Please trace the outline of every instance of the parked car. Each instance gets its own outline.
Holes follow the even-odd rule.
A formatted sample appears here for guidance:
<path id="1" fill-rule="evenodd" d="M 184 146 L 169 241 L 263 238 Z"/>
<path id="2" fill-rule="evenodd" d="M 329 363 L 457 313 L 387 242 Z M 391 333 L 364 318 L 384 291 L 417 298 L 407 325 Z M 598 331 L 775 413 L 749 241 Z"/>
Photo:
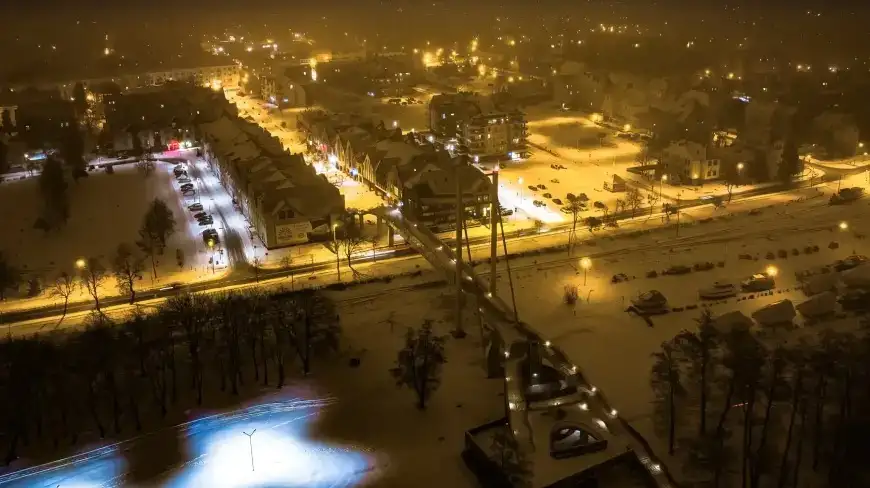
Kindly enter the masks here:
<path id="1" fill-rule="evenodd" d="M 185 183 L 180 186 L 180 189 L 183 191 L 194 189 L 194 184 L 192 183 Z"/>
<path id="2" fill-rule="evenodd" d="M 188 210 L 193 211 L 200 211 L 204 208 L 202 204 L 200 203 L 195 203 L 188 206 Z"/>
<path id="3" fill-rule="evenodd" d="M 611 283 L 614 283 L 612 284 L 628 281 L 628 278 L 629 279 L 627 275 L 623 273 L 619 273 L 612 276 Z"/>
<path id="4" fill-rule="evenodd" d="M 552 194 L 548 192 L 541 195 L 545 198 L 549 198 L 548 199 L 552 198 Z"/>
<path id="5" fill-rule="evenodd" d="M 209 217 L 209 218 L 198 220 L 198 224 L 201 226 L 213 225 L 213 219 Z"/>
<path id="6" fill-rule="evenodd" d="M 667 300 L 663 294 L 656 290 L 650 290 L 650 291 L 642 293 L 632 300 L 632 305 L 637 313 L 660 313 L 666 311 L 668 305 Z"/>
<path id="7" fill-rule="evenodd" d="M 545 203 L 542 201 L 538 200 L 534 200 L 533 203 L 533 205 L 537 207 L 541 207 L 545 206 Z"/>
<path id="8" fill-rule="evenodd" d="M 182 195 L 186 197 L 191 197 L 195 196 L 196 193 L 194 189 L 191 189 L 187 190 L 182 190 Z"/>
<path id="9" fill-rule="evenodd" d="M 834 263 L 833 268 L 838 271 L 843 271 L 851 269 L 856 267 L 863 263 L 868 261 L 867 257 L 863 255 L 852 255 L 842 260 L 839 260 Z"/>
<path id="10" fill-rule="evenodd" d="M 559 184 L 561 180 L 553 178 L 555 179 L 551 179 L 550 182 L 555 184 Z"/>
<path id="11" fill-rule="evenodd" d="M 775 281 L 773 277 L 766 274 L 755 274 L 741 282 L 741 288 L 745 291 L 750 292 L 767 291 L 773 289 L 775 286 Z"/>
<path id="12" fill-rule="evenodd" d="M 527 188 L 531 191 L 537 191 L 538 189 L 537 187 L 530 185 Z"/>
<path id="13" fill-rule="evenodd" d="M 844 311 L 857 311 L 870 309 L 870 290 L 856 289 L 846 291 L 843 295 L 838 298 L 838 300 Z"/>
<path id="14" fill-rule="evenodd" d="M 559 205 L 563 205 L 563 201 L 561 199 L 557 198 L 553 198 L 552 201 L 554 204 Z"/>
<path id="15" fill-rule="evenodd" d="M 678 275 L 687 274 L 691 272 L 692 268 L 688 266 L 682 265 L 673 265 L 662 272 L 662 274 L 667 275 Z"/>
<path id="16" fill-rule="evenodd" d="M 699 295 L 701 299 L 720 299 L 733 297 L 737 295 L 738 291 L 737 287 L 731 283 L 725 282 L 714 282 L 710 287 L 699 289 Z"/>
<path id="17" fill-rule="evenodd" d="M 184 184 L 192 183 L 192 182 L 189 178 L 185 177 L 182 177 L 177 180 L 179 183 Z"/>
<path id="18" fill-rule="evenodd" d="M 546 185 L 542 184 L 538 184 L 537 187 L 537 189 L 542 190 L 547 190 L 547 189 Z"/>
<path id="19" fill-rule="evenodd" d="M 205 212 L 200 212 L 194 215 L 194 217 L 195 219 L 199 220 L 208 216 L 209 215 Z"/>

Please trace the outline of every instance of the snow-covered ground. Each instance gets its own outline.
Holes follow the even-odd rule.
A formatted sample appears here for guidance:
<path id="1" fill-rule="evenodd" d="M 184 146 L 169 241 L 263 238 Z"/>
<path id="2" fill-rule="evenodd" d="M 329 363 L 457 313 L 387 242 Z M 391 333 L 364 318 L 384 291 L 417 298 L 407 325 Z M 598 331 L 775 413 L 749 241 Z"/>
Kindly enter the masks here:
<path id="1" fill-rule="evenodd" d="M 7 210 L 2 217 L 3 232 L 0 232 L 0 247 L 13 264 L 23 269 L 28 276 L 34 276 L 46 281 L 52 280 L 62 272 L 75 273 L 75 261 L 82 258 L 98 258 L 108 269 L 118 244 L 125 242 L 134 246 L 142 218 L 153 198 L 163 199 L 172 211 L 178 225 L 176 233 L 169 239 L 166 251 L 158 265 L 158 280 L 152 283 L 148 267 L 138 287 L 146 288 L 176 281 L 194 282 L 220 276 L 208 266 L 209 255 L 199 233 L 204 229 L 190 223 L 185 200 L 178 191 L 170 163 L 158 162 L 156 171 L 147 179 L 132 165 L 116 165 L 114 174 L 108 174 L 103 171 L 94 171 L 77 183 L 69 182 L 70 218 L 65 227 L 46 234 L 33 227 L 41 205 L 37 178 L 4 183 L 0 188 L 0 205 Z M 26 287 L 22 286 L 21 296 L 10 295 L 10 300 L 3 304 L 5 308 L 14 308 L 25 300 L 20 300 L 26 293 Z M 108 280 L 103 287 L 103 294 L 118 294 L 113 280 Z M 175 258 L 178 248 L 183 252 L 184 265 L 179 268 Z M 26 299 L 28 307 L 38 305 Z"/>
<path id="2" fill-rule="evenodd" d="M 566 259 L 564 255 L 513 260 L 511 264 L 519 317 L 561 349 L 581 368 L 585 377 L 599 387 L 624 418 L 651 440 L 655 441 L 650 417 L 652 410 L 649 377 L 653 352 L 683 329 L 694 327 L 701 308 L 652 317 L 654 327 L 648 327 L 642 319 L 623 311 L 639 293 L 654 289 L 664 293 L 673 308 L 699 304 L 698 289 L 718 281 L 729 281 L 733 283 L 774 266 L 777 273 L 777 288 L 773 295 L 740 300 L 734 298 L 709 304 L 715 315 L 737 310 L 750 314 L 764 305 L 787 298 L 798 304 L 807 298 L 797 289 L 796 272 L 828 264 L 852 254 L 870 254 L 870 243 L 862 236 L 870 226 L 866 200 L 851 205 L 831 207 L 824 196 L 764 209 L 759 215 L 745 214 L 683 228 L 679 235 L 661 232 L 628 240 L 596 239 L 594 246 L 584 245 L 575 251 L 576 258 Z M 661 271 L 673 265 L 690 265 L 707 261 L 717 263 L 724 260 L 725 266 L 681 276 L 662 276 L 652 279 L 644 278 L 649 270 Z M 563 303 L 563 290 L 566 285 L 578 285 L 581 302 L 572 308 Z M 499 265 L 499 295 L 507 303 L 512 303 L 506 269 Z M 590 257 L 591 266 L 586 277 L 579 267 L 580 256 Z M 613 285 L 610 278 L 619 272 L 635 279 Z M 781 250 L 789 251 L 788 257 L 768 260 L 766 254 Z M 820 252 L 804 255 L 804 247 L 818 244 Z M 759 260 L 738 259 L 739 254 L 749 254 Z M 833 240 L 840 245 L 835 251 L 827 247 Z M 839 222 L 849 223 L 846 231 L 839 228 Z M 799 256 L 792 255 L 793 248 L 801 251 Z"/>
<path id="3" fill-rule="evenodd" d="M 137 482 L 157 486 L 207 486 L 211 487 L 288 486 L 308 487 L 397 486 L 472 488 L 478 485 L 459 457 L 465 430 L 504 416 L 501 379 L 486 380 L 481 345 L 475 333 L 462 340 L 448 339 L 441 387 L 431 398 L 427 411 L 417 411 L 413 392 L 398 388 L 388 372 L 402 343 L 406 327 L 418 327 L 426 318 L 433 321 L 436 333 L 447 334 L 452 327 L 449 319 L 453 310 L 450 290 L 439 288 L 411 291 L 399 283 L 329 293 L 337 300 L 343 331 L 341 356 L 314 365 L 312 376 L 306 379 L 292 378 L 280 393 L 265 387 L 261 397 L 236 408 L 190 415 L 200 419 L 122 444 L 114 444 L 41 466 L 0 477 L 0 486 L 99 486 L 128 479 L 130 470 L 161 474 Z M 389 310 L 379 305 L 384 293 L 397 298 Z M 349 356 L 362 359 L 358 368 L 348 367 Z M 257 428 L 250 445 L 243 433 Z M 250 466 L 252 449 L 256 469 Z"/>

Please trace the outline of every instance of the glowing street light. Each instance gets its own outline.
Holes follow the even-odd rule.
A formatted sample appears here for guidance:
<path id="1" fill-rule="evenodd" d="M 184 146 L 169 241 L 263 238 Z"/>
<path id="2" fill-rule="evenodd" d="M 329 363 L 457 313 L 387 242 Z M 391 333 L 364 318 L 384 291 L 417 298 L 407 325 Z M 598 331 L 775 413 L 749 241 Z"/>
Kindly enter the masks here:
<path id="1" fill-rule="evenodd" d="M 766 267 L 765 272 L 769 277 L 773 277 L 777 276 L 778 272 L 778 268 L 776 266 L 770 265 Z"/>
<path id="2" fill-rule="evenodd" d="M 580 259 L 580 265 L 581 267 L 584 271 L 584 287 L 587 283 L 587 278 L 588 270 L 591 266 L 591 259 L 587 257 L 584 257 Z"/>
<path id="3" fill-rule="evenodd" d="M 847 230 L 848 230 L 849 226 L 848 222 L 844 221 L 841 221 L 838 225 L 839 229 L 844 231 Z"/>
<path id="4" fill-rule="evenodd" d="M 86 268 L 87 264 L 86 260 L 82 258 L 80 258 L 75 261 L 75 265 L 78 269 L 82 269 Z"/>

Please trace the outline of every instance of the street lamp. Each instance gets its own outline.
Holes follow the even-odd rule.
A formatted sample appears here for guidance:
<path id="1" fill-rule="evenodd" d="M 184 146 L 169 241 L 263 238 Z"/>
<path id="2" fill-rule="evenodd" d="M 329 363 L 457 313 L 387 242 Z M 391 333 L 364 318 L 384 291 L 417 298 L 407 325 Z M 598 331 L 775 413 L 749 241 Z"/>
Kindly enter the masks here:
<path id="1" fill-rule="evenodd" d="M 777 276 L 778 272 L 778 268 L 776 266 L 770 265 L 766 268 L 765 272 L 769 277 L 773 277 Z"/>
<path id="2" fill-rule="evenodd" d="M 86 260 L 82 258 L 80 258 L 75 261 L 75 266 L 79 269 L 84 269 L 87 265 Z"/>
<path id="3" fill-rule="evenodd" d="M 660 199 L 664 200 L 663 199 L 663 185 L 668 179 L 668 175 L 664 173 L 661 177 L 660 182 Z"/>
<path id="4" fill-rule="evenodd" d="M 519 177 L 518 180 L 517 180 L 520 187 L 520 206 L 522 206 L 523 200 L 523 186 L 524 181 L 522 177 Z"/>
<path id="5" fill-rule="evenodd" d="M 333 244 L 335 252 L 336 258 L 336 268 L 339 282 L 341 280 L 340 265 L 339 249 L 338 248 L 336 236 L 336 231 L 338 224 L 333 222 L 332 226 L 332 230 Z"/>
<path id="6" fill-rule="evenodd" d="M 844 221 L 841 221 L 838 225 L 839 229 L 844 231 L 847 230 L 848 230 L 849 226 L 848 222 Z"/>
<path id="7" fill-rule="evenodd" d="M 587 257 L 583 257 L 580 261 L 580 265 L 581 267 L 584 271 L 584 286 L 586 286 L 587 282 L 587 278 L 588 270 L 591 266 L 591 259 Z"/>
<path id="8" fill-rule="evenodd" d="M 213 275 L 216 271 L 215 270 L 214 247 L 215 243 L 213 239 L 209 239 L 207 242 L 211 256 L 210 255 L 213 272 Z"/>

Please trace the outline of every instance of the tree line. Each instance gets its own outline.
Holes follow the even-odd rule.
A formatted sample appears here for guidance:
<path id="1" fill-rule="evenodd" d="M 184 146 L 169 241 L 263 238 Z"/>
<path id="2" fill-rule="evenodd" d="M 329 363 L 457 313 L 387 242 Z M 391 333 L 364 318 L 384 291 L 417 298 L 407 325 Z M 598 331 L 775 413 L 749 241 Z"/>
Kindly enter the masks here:
<path id="1" fill-rule="evenodd" d="M 316 291 L 273 293 L 230 293 L 218 295 L 185 294 L 174 296 L 149 315 L 138 309 L 117 323 L 95 311 L 84 329 L 71 333 L 47 333 L 21 338 L 9 337 L 0 344 L 0 397 L 7 400 L 0 403 L 0 443 L 5 449 L 5 464 L 17 459 L 21 448 L 34 444 L 56 448 L 63 443 L 76 444 L 84 431 L 94 430 L 101 438 L 131 430 L 138 432 L 162 425 L 168 414 L 194 404 L 203 405 L 213 400 L 242 394 L 246 385 L 284 386 L 289 368 L 295 363 L 304 375 L 311 372 L 314 358 L 338 350 L 340 335 L 339 317 L 332 302 Z"/>
<path id="2" fill-rule="evenodd" d="M 870 336 L 863 327 L 855 332 L 836 332 L 826 328 L 809 338 L 787 343 L 768 344 L 743 326 L 723 332 L 717 329 L 708 309 L 699 317 L 697 331 L 684 331 L 662 345 L 661 350 L 655 353 L 650 382 L 655 397 L 654 410 L 657 430 L 667 441 L 668 453 L 680 459 L 687 474 L 700 480 L 706 486 L 722 486 L 794 488 L 801 486 L 868 487 L 870 470 L 864 461 L 870 453 Z"/>

